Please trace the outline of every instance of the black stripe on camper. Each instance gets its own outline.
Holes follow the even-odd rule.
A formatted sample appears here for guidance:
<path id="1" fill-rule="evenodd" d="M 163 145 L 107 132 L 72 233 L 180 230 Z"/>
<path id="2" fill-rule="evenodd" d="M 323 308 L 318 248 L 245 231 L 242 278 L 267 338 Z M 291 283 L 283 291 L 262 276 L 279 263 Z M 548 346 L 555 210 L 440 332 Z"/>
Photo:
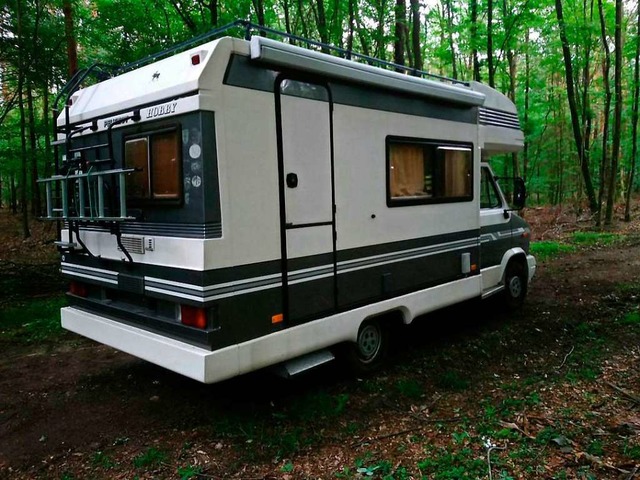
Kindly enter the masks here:
<path id="1" fill-rule="evenodd" d="M 477 109 L 444 102 L 430 100 L 425 97 L 392 91 L 374 87 L 348 83 L 327 78 L 331 90 L 334 104 L 339 104 L 412 115 L 471 124 L 477 123 Z M 223 83 L 227 85 L 273 93 L 276 78 L 281 72 L 279 67 L 265 68 L 264 64 L 252 63 L 248 57 L 234 54 L 231 58 L 224 77 Z"/>

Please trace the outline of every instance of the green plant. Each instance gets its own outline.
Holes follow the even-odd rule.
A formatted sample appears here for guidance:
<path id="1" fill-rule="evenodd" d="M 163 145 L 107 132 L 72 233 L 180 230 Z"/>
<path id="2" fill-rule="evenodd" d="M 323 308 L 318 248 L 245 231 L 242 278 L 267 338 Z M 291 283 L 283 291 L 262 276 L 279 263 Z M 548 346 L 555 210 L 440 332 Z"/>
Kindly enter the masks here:
<path id="1" fill-rule="evenodd" d="M 30 344 L 54 339 L 64 333 L 60 323 L 60 309 L 68 304 L 64 296 L 55 296 L 47 298 L 32 299 L 27 302 L 0 309 L 0 341 L 22 344 Z"/>
<path id="2" fill-rule="evenodd" d="M 286 473 L 291 473 L 294 469 L 294 465 L 289 461 L 287 461 L 280 469 L 281 472 Z"/>
<path id="3" fill-rule="evenodd" d="M 441 374 L 436 380 L 437 384 L 442 388 L 454 391 L 461 391 L 466 390 L 469 386 L 468 380 L 460 376 L 460 374 L 454 371 L 449 370 Z"/>
<path id="4" fill-rule="evenodd" d="M 598 232 L 587 231 L 585 232 L 573 232 L 571 239 L 572 243 L 580 245 L 610 245 L 625 239 L 626 236 L 614 233 Z"/>
<path id="5" fill-rule="evenodd" d="M 102 451 L 98 451 L 93 455 L 92 460 L 93 464 L 100 467 L 104 469 L 110 469 L 114 467 L 115 463 L 111 457 Z"/>
<path id="6" fill-rule="evenodd" d="M 624 325 L 640 325 L 640 311 L 636 310 L 633 311 L 628 313 L 623 316 L 618 322 Z"/>
<path id="7" fill-rule="evenodd" d="M 538 241 L 532 243 L 530 247 L 530 252 L 540 261 L 549 260 L 547 259 L 553 258 L 562 254 L 571 253 L 576 251 L 576 246 L 565 244 L 554 241 Z"/>
<path id="8" fill-rule="evenodd" d="M 183 467 L 179 467 L 177 470 L 177 473 L 181 480 L 189 480 L 198 477 L 202 472 L 202 468 L 199 466 L 187 466 Z"/>
<path id="9" fill-rule="evenodd" d="M 429 457 L 422 461 L 418 462 L 417 466 L 426 478 L 433 480 L 475 480 L 479 478 L 484 478 L 486 471 L 486 463 L 484 459 L 476 456 L 470 448 L 464 448 L 456 452 L 450 452 L 442 448 L 440 448 L 429 452 Z"/>
<path id="10" fill-rule="evenodd" d="M 604 454 L 604 450 L 602 442 L 599 440 L 594 440 L 590 442 L 590 443 L 587 447 L 586 451 L 590 454 L 596 456 L 603 456 Z"/>
<path id="11" fill-rule="evenodd" d="M 400 379 L 396 384 L 396 390 L 403 396 L 412 399 L 417 399 L 421 397 L 424 393 L 423 387 L 419 382 L 414 379 Z"/>
<path id="12" fill-rule="evenodd" d="M 166 453 L 153 447 L 150 447 L 144 452 L 138 455 L 133 459 L 133 463 L 136 468 L 143 468 L 151 466 L 155 466 L 166 460 L 167 456 Z"/>

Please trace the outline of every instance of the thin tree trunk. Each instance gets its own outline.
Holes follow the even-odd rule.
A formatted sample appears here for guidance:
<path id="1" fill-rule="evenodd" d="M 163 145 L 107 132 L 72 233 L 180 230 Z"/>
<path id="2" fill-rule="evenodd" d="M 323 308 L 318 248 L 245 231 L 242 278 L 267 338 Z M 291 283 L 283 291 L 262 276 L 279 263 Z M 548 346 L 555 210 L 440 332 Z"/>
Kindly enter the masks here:
<path id="1" fill-rule="evenodd" d="M 411 15 L 412 23 L 412 36 L 413 58 L 414 58 L 413 65 L 416 70 L 423 70 L 423 63 L 420 39 L 421 22 L 420 21 L 420 4 L 419 0 L 410 0 Z"/>
<path id="2" fill-rule="evenodd" d="M 31 192 L 32 214 L 35 216 L 39 216 L 41 211 L 41 202 L 39 186 L 37 182 L 38 178 L 37 151 L 37 147 L 35 125 L 35 117 L 32 86 L 29 82 L 27 86 L 27 99 L 28 115 L 29 137 L 29 155 L 31 171 Z"/>
<path id="3" fill-rule="evenodd" d="M 492 27 L 493 19 L 493 0 L 488 0 L 487 7 L 487 56 L 488 78 L 489 84 L 493 89 L 495 86 L 495 80 L 494 75 L 495 71 L 494 67 L 493 48 L 493 31 Z M 557 2 L 561 0 L 556 0 Z"/>
<path id="4" fill-rule="evenodd" d="M 45 153 L 44 176 L 48 178 L 51 174 L 51 166 L 53 158 L 53 155 L 51 143 L 51 135 L 49 119 L 50 112 L 49 111 L 49 99 L 48 82 L 46 82 L 43 87 L 42 91 L 43 97 L 42 118 L 45 143 Z"/>
<path id="5" fill-rule="evenodd" d="M 455 51 L 455 46 L 453 38 L 453 9 L 451 0 L 446 0 L 445 2 L 448 37 L 449 48 L 451 53 L 452 73 L 452 78 L 456 79 L 458 78 L 457 67 L 457 57 Z"/>
<path id="6" fill-rule="evenodd" d="M 611 166 L 605 220 L 605 225 L 610 225 L 612 221 L 614 205 L 616 197 L 616 190 L 617 184 L 621 137 L 622 99 L 622 87 L 621 74 L 623 66 L 622 63 L 622 23 L 623 7 L 622 0 L 616 0 L 616 20 L 614 40 L 615 48 L 614 92 L 615 96 L 613 137 Z"/>
<path id="7" fill-rule="evenodd" d="M 396 0 L 395 11 L 395 27 L 394 34 L 395 32 L 394 49 L 394 62 L 398 65 L 405 65 L 405 52 L 404 48 L 405 44 L 405 35 L 406 13 L 406 4 L 405 0 Z M 405 72 L 401 68 L 396 70 L 400 72 Z"/>
<path id="8" fill-rule="evenodd" d="M 565 70 L 565 76 L 573 133 L 576 146 L 578 153 L 578 157 L 585 186 L 590 209 L 593 214 L 597 211 L 597 204 L 590 173 L 589 166 L 589 160 L 585 154 L 583 141 L 579 123 L 577 104 L 573 81 L 573 71 L 572 60 L 566 33 L 566 28 L 562 8 L 562 0 L 555 0 L 556 10 L 560 33 Z"/>
<path id="9" fill-rule="evenodd" d="M 598 7 L 601 30 L 601 39 L 605 55 L 603 61 L 602 74 L 605 93 L 605 100 L 603 118 L 602 151 L 602 156 L 600 166 L 600 172 L 598 202 L 598 209 L 595 222 L 597 227 L 601 227 L 602 217 L 602 207 L 606 195 L 607 181 L 609 173 L 609 166 L 610 164 L 608 154 L 610 108 L 612 96 L 610 84 L 610 53 L 606 30 L 606 23 L 602 0 L 598 0 Z"/>
<path id="10" fill-rule="evenodd" d="M 630 213 L 631 195 L 633 188 L 634 177 L 636 165 L 637 147 L 638 116 L 640 91 L 640 3 L 638 3 L 637 20 L 636 44 L 634 73 L 634 85 L 632 111 L 632 145 L 631 164 L 628 177 L 625 204 L 625 210 L 624 221 L 630 222 Z"/>
<path id="11" fill-rule="evenodd" d="M 27 165 L 28 161 L 27 156 L 25 115 L 23 94 L 24 86 L 24 40 L 22 33 L 22 0 L 17 0 L 17 23 L 18 51 L 18 103 L 20 115 L 21 156 L 21 176 L 20 195 L 22 218 L 23 239 L 29 238 L 30 236 L 28 217 L 27 192 Z"/>
<path id="12" fill-rule="evenodd" d="M 347 58 L 350 59 L 351 57 L 351 53 L 353 49 L 354 38 L 355 22 L 355 13 L 354 0 L 349 0 L 348 7 L 348 16 L 349 14 L 348 23 L 347 48 Z"/>
<path id="13" fill-rule="evenodd" d="M 477 24 L 478 18 L 478 7 L 477 0 L 470 0 L 470 14 L 471 18 L 470 33 L 470 40 L 472 51 L 472 57 L 473 79 L 479 82 L 481 81 L 480 70 L 480 65 L 478 55 L 478 28 Z"/>
<path id="14" fill-rule="evenodd" d="M 316 22 L 321 41 L 322 43 L 327 44 L 329 43 L 328 29 L 327 28 L 326 12 L 324 4 L 324 0 L 316 0 L 317 11 L 316 12 Z M 323 49 L 324 52 L 327 49 Z M 328 53 L 328 50 L 325 52 Z"/>
<path id="15" fill-rule="evenodd" d="M 529 29 L 527 28 L 525 35 L 525 70 L 524 113 L 523 111 L 524 119 L 524 132 L 525 136 L 524 140 L 523 157 L 523 177 L 526 183 L 528 176 L 529 150 L 529 113 L 530 91 L 530 69 L 529 44 Z"/>
<path id="16" fill-rule="evenodd" d="M 69 72 L 69 77 L 72 77 L 78 69 L 77 50 L 77 45 L 74 32 L 73 10 L 72 7 L 71 0 L 63 0 L 63 10 L 65 30 L 65 36 L 67 48 L 67 52 Z"/>
<path id="17" fill-rule="evenodd" d="M 11 171 L 10 178 L 10 201 L 12 214 L 16 215 L 17 213 L 17 190 L 15 180 L 15 173 Z"/>

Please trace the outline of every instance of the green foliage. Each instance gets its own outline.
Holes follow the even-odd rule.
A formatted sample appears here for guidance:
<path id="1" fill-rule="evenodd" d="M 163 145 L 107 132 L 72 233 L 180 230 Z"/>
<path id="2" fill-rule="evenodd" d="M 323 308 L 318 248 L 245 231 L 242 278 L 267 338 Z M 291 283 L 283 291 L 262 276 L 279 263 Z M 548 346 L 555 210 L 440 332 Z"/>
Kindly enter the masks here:
<path id="1" fill-rule="evenodd" d="M 92 459 L 92 463 L 97 466 L 106 470 L 108 470 L 112 468 L 116 465 L 112 457 L 102 451 L 98 451 L 93 455 Z"/>
<path id="2" fill-rule="evenodd" d="M 177 473 L 180 479 L 181 480 L 189 480 L 194 479 L 199 477 L 202 472 L 202 468 L 199 466 L 193 466 L 189 465 L 189 466 L 180 467 L 177 469 Z"/>
<path id="3" fill-rule="evenodd" d="M 462 391 L 466 390 L 469 386 L 469 381 L 461 376 L 457 371 L 448 370 L 437 376 L 436 381 L 437 385 L 442 388 L 449 390 L 456 391 Z"/>
<path id="4" fill-rule="evenodd" d="M 29 344 L 53 340 L 62 335 L 64 331 L 60 324 L 60 308 L 67 305 L 66 297 L 61 296 L 32 299 L 26 302 L 0 309 L 0 342 L 9 342 L 21 344 Z"/>
<path id="5" fill-rule="evenodd" d="M 415 400 L 420 398 L 424 393 L 424 388 L 417 380 L 409 378 L 410 379 L 401 379 L 397 381 L 396 386 L 396 390 L 403 396 Z"/>
<path id="6" fill-rule="evenodd" d="M 565 244 L 555 241 L 540 241 L 531 243 L 530 252 L 540 261 L 544 261 L 562 254 L 575 252 L 576 248 L 572 245 Z"/>
<path id="7" fill-rule="evenodd" d="M 154 447 L 149 447 L 146 451 L 140 454 L 133 458 L 133 463 L 136 468 L 144 468 L 156 466 L 167 460 L 167 455 L 165 452 Z"/>
<path id="8" fill-rule="evenodd" d="M 434 480 L 474 480 L 479 478 L 483 478 L 486 473 L 486 461 L 474 454 L 473 450 L 469 448 L 463 448 L 455 452 L 451 452 L 443 448 L 440 448 L 429 451 L 429 457 L 419 462 L 417 466 L 425 477 Z"/>
<path id="9" fill-rule="evenodd" d="M 289 461 L 288 460 L 280 469 L 280 471 L 284 473 L 289 473 L 293 472 L 294 468 L 294 464 Z"/>
<path id="10" fill-rule="evenodd" d="M 636 310 L 633 311 L 626 314 L 620 319 L 619 320 L 620 323 L 626 325 L 633 325 L 635 326 L 640 325 L 640 311 Z"/>
<path id="11" fill-rule="evenodd" d="M 571 239 L 572 243 L 579 245 L 610 245 L 617 242 L 623 241 L 626 237 L 623 235 L 613 233 L 593 232 L 586 231 L 584 232 L 573 232 Z"/>

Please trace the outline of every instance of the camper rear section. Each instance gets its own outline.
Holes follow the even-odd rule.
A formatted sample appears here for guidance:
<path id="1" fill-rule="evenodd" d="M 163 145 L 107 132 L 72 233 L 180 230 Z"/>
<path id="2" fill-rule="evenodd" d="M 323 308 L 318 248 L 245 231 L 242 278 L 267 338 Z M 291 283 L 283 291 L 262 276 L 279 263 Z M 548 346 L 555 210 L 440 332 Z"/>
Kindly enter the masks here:
<path id="1" fill-rule="evenodd" d="M 291 46 L 256 36 L 249 41 L 223 38 L 124 73 L 73 93 L 58 120 L 59 147 L 64 153 L 56 176 L 46 180 L 49 219 L 61 221 L 62 273 L 70 280 L 70 306 L 62 310 L 62 325 L 68 329 L 203 382 L 212 382 L 305 355 L 310 366 L 333 355 L 308 356 L 346 341 L 356 345 L 363 365 L 378 358 L 375 344 L 366 343 L 384 316 L 399 324 L 411 322 L 416 316 L 505 286 L 507 266 L 519 258 L 527 283 L 536 269 L 526 242 L 508 221 L 498 228 L 480 215 L 481 161 L 486 136 L 498 150 L 501 141 L 515 149 L 522 140 L 521 130 L 495 120 L 485 132 L 479 126 L 479 113 L 488 93 L 466 85 L 418 79 Z M 481 258 L 488 238 L 481 227 L 503 242 L 489 264 Z M 494 211 L 506 216 L 504 197 Z"/>

